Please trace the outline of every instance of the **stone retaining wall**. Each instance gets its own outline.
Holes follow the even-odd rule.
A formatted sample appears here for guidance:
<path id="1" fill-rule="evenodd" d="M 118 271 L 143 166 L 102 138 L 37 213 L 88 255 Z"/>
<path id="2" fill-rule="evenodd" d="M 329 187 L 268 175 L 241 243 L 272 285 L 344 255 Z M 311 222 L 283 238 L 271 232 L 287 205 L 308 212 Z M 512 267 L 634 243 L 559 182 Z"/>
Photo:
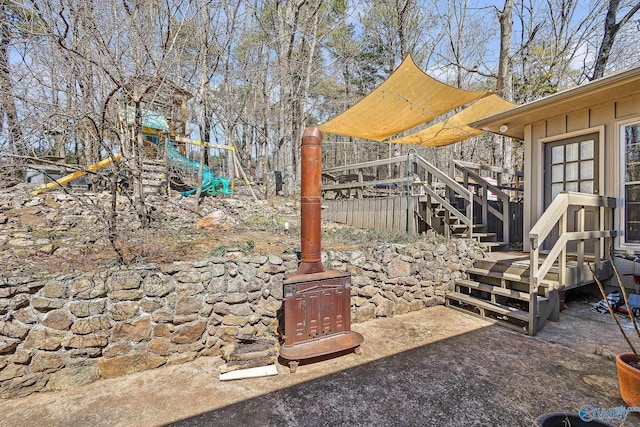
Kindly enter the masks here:
<path id="1" fill-rule="evenodd" d="M 0 278 L 0 398 L 15 398 L 39 391 L 70 388 L 97 380 L 154 368 L 168 364 L 184 363 L 202 355 L 219 355 L 224 341 L 219 338 L 224 334 L 276 335 L 278 326 L 277 313 L 282 304 L 282 283 L 285 273 L 297 270 L 297 258 L 294 253 L 280 256 L 253 255 L 236 258 L 210 258 L 199 261 L 111 269 L 92 274 L 69 274 L 43 278 L 12 276 Z M 431 240 L 412 245 L 385 245 L 369 251 L 324 251 L 325 267 L 352 273 L 352 321 L 356 322 L 403 313 L 442 303 L 444 294 L 482 252 L 474 242 L 459 240 L 447 241 L 432 235 Z"/>

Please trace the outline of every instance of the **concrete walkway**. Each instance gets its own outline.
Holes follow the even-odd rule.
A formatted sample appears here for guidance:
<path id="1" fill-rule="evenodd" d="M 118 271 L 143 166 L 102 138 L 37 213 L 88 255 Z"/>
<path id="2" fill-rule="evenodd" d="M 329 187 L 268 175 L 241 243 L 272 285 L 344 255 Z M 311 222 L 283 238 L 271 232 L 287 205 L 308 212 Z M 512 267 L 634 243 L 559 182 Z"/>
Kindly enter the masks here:
<path id="1" fill-rule="evenodd" d="M 561 322 L 548 323 L 538 336 L 532 338 L 491 324 L 469 315 L 441 306 L 393 318 L 370 321 L 352 327 L 364 336 L 363 355 L 348 354 L 300 366 L 296 374 L 289 374 L 287 366 L 279 365 L 279 376 L 226 382 L 217 381 L 219 358 L 201 358 L 192 362 L 98 382 L 71 390 L 35 394 L 21 399 L 0 401 L 0 426 L 151 426 L 172 424 L 183 426 L 344 426 L 532 426 L 541 414 L 560 411 L 575 415 L 583 405 L 606 408 L 625 405 L 619 396 L 614 360 L 603 356 L 627 350 L 608 316 L 590 312 L 588 305 L 577 305 L 561 313 Z M 624 424 L 614 421 L 612 425 L 640 425 L 640 415 L 632 413 Z"/>

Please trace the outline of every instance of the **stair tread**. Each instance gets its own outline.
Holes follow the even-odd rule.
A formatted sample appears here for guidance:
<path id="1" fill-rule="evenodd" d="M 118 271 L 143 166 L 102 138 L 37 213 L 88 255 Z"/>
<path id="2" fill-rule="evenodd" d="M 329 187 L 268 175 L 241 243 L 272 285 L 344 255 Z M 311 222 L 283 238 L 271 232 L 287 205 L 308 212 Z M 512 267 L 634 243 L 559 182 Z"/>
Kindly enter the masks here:
<path id="1" fill-rule="evenodd" d="M 454 228 L 467 228 L 469 227 L 465 224 L 451 224 L 451 227 Z M 472 225 L 474 229 L 480 229 L 485 227 L 485 225 L 481 224 L 474 224 Z"/>
<path id="2" fill-rule="evenodd" d="M 512 273 L 493 271 L 476 267 L 473 267 L 466 270 L 467 273 L 476 275 L 496 278 L 519 282 L 526 283 L 530 283 L 530 277 L 527 270 L 525 274 L 520 275 Z M 558 283 L 557 281 L 545 279 L 540 282 L 542 286 L 547 286 Z"/>
<path id="3" fill-rule="evenodd" d="M 529 293 L 501 287 L 466 279 L 458 279 L 454 282 L 457 284 L 475 289 L 482 291 L 489 292 L 494 294 L 503 296 L 524 301 L 529 301 Z M 538 295 L 537 299 L 539 302 L 548 300 L 548 298 Z"/>
<path id="4" fill-rule="evenodd" d="M 507 242 L 489 241 L 481 241 L 480 244 L 484 244 L 490 246 L 499 246 L 506 245 L 507 243 Z"/>
<path id="5" fill-rule="evenodd" d="M 520 320 L 527 322 L 529 319 L 529 313 L 525 311 L 510 307 L 505 305 L 494 303 L 461 293 L 457 292 L 451 292 L 447 294 L 447 298 L 453 299 L 465 303 L 503 315 Z"/>
<path id="6" fill-rule="evenodd" d="M 467 269 L 467 273 L 477 275 L 490 277 L 497 278 L 503 278 L 507 280 L 521 282 L 525 283 L 529 283 L 530 281 L 529 275 L 520 275 L 511 273 L 499 272 L 491 271 L 491 270 L 474 267 Z"/>
<path id="7" fill-rule="evenodd" d="M 466 236 L 467 235 L 466 231 L 470 228 L 467 224 L 463 224 L 461 223 L 459 224 L 450 224 L 451 229 L 455 232 L 454 235 Z M 486 227 L 485 226 L 480 224 L 477 224 L 473 226 L 473 233 L 481 233 L 483 232 L 478 230 L 482 230 Z"/>
<path id="8" fill-rule="evenodd" d="M 488 248 L 493 248 L 500 247 L 508 245 L 508 243 L 507 242 L 487 241 L 480 241 L 478 242 L 481 247 Z"/>
<path id="9" fill-rule="evenodd" d="M 497 233 L 491 232 L 483 232 L 473 231 L 472 236 L 472 237 L 477 238 L 491 237 L 495 238 L 497 235 Z M 455 226 L 457 225 L 452 224 L 452 228 L 460 228 Z M 463 233 L 459 233 L 459 235 L 463 235 Z M 466 224 L 465 227 L 467 227 Z"/>

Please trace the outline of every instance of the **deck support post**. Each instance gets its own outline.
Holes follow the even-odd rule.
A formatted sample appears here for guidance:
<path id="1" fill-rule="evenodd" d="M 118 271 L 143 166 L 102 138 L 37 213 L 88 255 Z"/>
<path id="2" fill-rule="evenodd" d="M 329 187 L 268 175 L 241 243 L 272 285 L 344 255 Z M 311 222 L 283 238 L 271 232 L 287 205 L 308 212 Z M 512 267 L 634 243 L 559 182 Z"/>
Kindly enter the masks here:
<path id="1" fill-rule="evenodd" d="M 548 295 L 548 303 L 551 310 L 547 319 L 556 322 L 560 320 L 560 315 L 559 317 L 560 309 L 560 303 L 559 292 L 557 289 L 551 290 L 550 288 Z"/>
<path id="2" fill-rule="evenodd" d="M 535 288 L 531 290 L 530 294 L 529 305 L 529 319 L 527 331 L 529 336 L 533 336 L 537 333 L 538 323 L 537 325 L 538 311 L 538 306 L 537 302 L 538 298 L 538 287 L 536 283 Z"/>

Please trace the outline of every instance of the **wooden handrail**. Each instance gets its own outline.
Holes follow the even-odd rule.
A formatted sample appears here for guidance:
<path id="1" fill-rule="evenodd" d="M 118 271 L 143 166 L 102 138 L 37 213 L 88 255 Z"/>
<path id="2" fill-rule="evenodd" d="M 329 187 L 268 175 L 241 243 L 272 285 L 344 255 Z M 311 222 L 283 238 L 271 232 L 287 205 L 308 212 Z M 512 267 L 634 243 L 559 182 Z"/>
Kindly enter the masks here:
<path id="1" fill-rule="evenodd" d="M 532 250 L 537 250 L 539 246 L 545 239 L 555 226 L 558 221 L 567 211 L 569 204 L 569 197 L 568 193 L 562 194 L 563 193 L 557 195 L 550 205 L 548 206 L 543 214 L 531 229 L 529 235 Z"/>
<path id="2" fill-rule="evenodd" d="M 383 180 L 367 181 L 356 181 L 338 184 L 322 184 L 322 191 L 330 191 L 335 190 L 356 188 L 373 187 L 380 185 L 403 184 L 407 182 L 407 177 L 402 177 L 400 178 L 396 178 Z"/>
<path id="3" fill-rule="evenodd" d="M 436 192 L 430 192 L 431 197 L 437 196 L 438 202 L 448 210 L 454 216 L 461 220 L 464 224 L 468 226 L 468 237 L 471 238 L 473 231 L 473 193 L 459 183 L 454 179 L 434 166 L 416 153 L 413 153 L 414 160 L 417 166 L 424 168 L 428 174 L 436 178 L 445 185 L 444 191 L 448 194 L 452 193 L 453 196 L 466 201 L 466 208 L 464 213 L 460 211 L 449 203 L 442 203 L 443 199 L 438 196 Z"/>
<path id="4" fill-rule="evenodd" d="M 524 173 L 513 169 L 509 169 L 492 166 L 481 164 L 458 160 L 452 160 L 453 163 L 463 168 L 474 170 L 474 169 L 481 170 L 485 170 L 493 172 L 500 174 L 507 174 L 522 177 L 524 177 Z"/>
<path id="5" fill-rule="evenodd" d="M 420 156 L 415 154 L 416 163 L 427 170 L 441 181 L 448 187 L 453 190 L 455 194 L 470 202 L 471 202 L 472 198 L 472 192 L 461 185 L 457 181 L 441 171 L 433 165 Z"/>
<path id="6" fill-rule="evenodd" d="M 480 205 L 483 225 L 487 225 L 488 221 L 488 214 L 490 213 L 502 223 L 502 240 L 506 242 L 510 242 L 509 229 L 509 205 L 510 197 L 499 187 L 487 181 L 481 176 L 469 168 L 473 166 L 479 167 L 482 165 L 475 165 L 470 163 L 453 160 L 452 165 L 454 169 L 454 177 L 456 167 L 460 168 L 464 176 L 464 185 L 467 186 L 469 177 L 475 181 L 474 185 L 483 188 L 484 199 L 474 194 L 474 201 Z M 496 198 L 500 200 L 502 204 L 502 212 L 500 212 L 488 204 L 488 192 L 490 191 L 495 194 Z M 503 172 L 508 171 L 505 169 L 487 167 L 488 170 Z"/>
<path id="7" fill-rule="evenodd" d="M 397 157 L 377 160 L 354 164 L 323 169 L 323 173 L 329 174 L 333 174 L 346 171 L 366 168 L 371 167 L 382 166 L 402 162 L 403 164 L 406 160 L 406 155 L 401 157 Z"/>
<path id="8" fill-rule="evenodd" d="M 558 221 L 566 212 L 569 206 L 581 206 L 615 208 L 616 198 L 573 192 L 562 192 L 555 198 L 530 231 L 529 235 L 532 249 L 537 249 L 556 225 Z"/>
<path id="9" fill-rule="evenodd" d="M 578 263 L 577 270 L 578 275 L 582 274 L 584 259 L 584 240 L 597 240 L 598 244 L 594 245 L 596 269 L 600 269 L 602 265 L 601 255 L 604 255 L 605 239 L 613 239 L 617 234 L 613 228 L 613 211 L 616 206 L 616 198 L 583 193 L 571 192 L 562 192 L 557 195 L 530 231 L 529 236 L 531 245 L 530 258 L 530 282 L 529 333 L 533 336 L 537 331 L 537 297 L 539 287 L 551 269 L 558 262 L 558 284 L 556 288 L 550 288 L 552 292 L 564 286 L 567 262 L 567 246 L 569 242 L 577 242 L 577 259 Z M 558 226 L 558 239 L 548 253 L 543 263 L 539 266 L 540 252 L 542 244 L 556 226 Z M 585 208 L 599 208 L 595 220 L 597 230 L 585 230 Z M 567 230 L 569 210 L 572 206 L 577 209 L 577 220 L 575 224 L 578 230 L 572 231 Z M 609 229 L 605 225 L 605 210 L 609 210 Z"/>

